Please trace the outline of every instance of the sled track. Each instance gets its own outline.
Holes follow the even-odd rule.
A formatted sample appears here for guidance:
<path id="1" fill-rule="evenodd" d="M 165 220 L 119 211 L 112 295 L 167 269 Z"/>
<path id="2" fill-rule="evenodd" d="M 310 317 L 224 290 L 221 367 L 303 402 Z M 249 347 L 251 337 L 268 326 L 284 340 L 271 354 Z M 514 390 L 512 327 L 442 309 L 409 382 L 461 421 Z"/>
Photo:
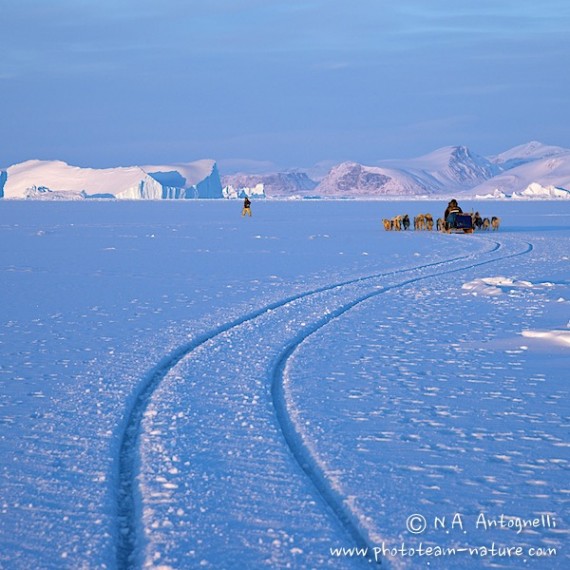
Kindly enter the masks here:
<path id="1" fill-rule="evenodd" d="M 368 548 L 369 553 L 373 551 L 374 544 L 355 516 L 345 504 L 345 498 L 333 488 L 326 474 L 320 467 L 316 458 L 303 442 L 301 434 L 297 430 L 288 411 L 286 398 L 284 392 L 284 380 L 288 361 L 298 348 L 315 333 L 356 306 L 372 298 L 392 290 L 399 289 L 418 282 L 435 277 L 454 273 L 530 253 L 533 249 L 533 244 L 525 242 L 527 247 L 522 251 L 461 267 L 416 277 L 370 292 L 340 307 L 314 323 L 300 335 L 291 341 L 279 355 L 272 370 L 271 385 L 271 392 L 273 403 L 281 430 L 289 448 L 299 466 L 308 477 L 324 501 L 359 548 Z M 369 563 L 374 561 L 370 554 Z"/>
<path id="2" fill-rule="evenodd" d="M 219 326 L 182 345 L 160 360 L 142 379 L 130 400 L 131 404 L 125 415 L 120 441 L 117 462 L 116 515 L 117 567 L 121 570 L 139 567 L 136 558 L 139 541 L 143 531 L 141 514 L 138 509 L 141 503 L 136 477 L 138 470 L 138 442 L 142 418 L 154 391 L 168 372 L 190 353 L 205 343 L 234 328 L 254 320 L 263 314 L 316 294 L 367 281 L 439 267 L 496 252 L 503 246 L 500 242 L 492 242 L 494 246 L 485 251 L 393 271 L 376 273 L 327 285 L 281 299 Z M 516 253 L 445 271 L 441 271 L 409 279 L 394 285 L 378 289 L 345 305 L 313 324 L 307 332 L 290 343 L 277 359 L 271 381 L 271 392 L 278 421 L 289 447 L 298 463 L 309 477 L 325 501 L 337 516 L 343 526 L 356 541 L 367 543 L 362 534 L 351 521 L 351 515 L 344 510 L 327 483 L 324 474 L 320 473 L 314 461 L 299 441 L 287 412 L 281 389 L 283 372 L 288 359 L 299 345 L 312 334 L 333 320 L 367 299 L 392 289 L 405 286 L 427 278 L 462 270 L 522 254 Z M 521 253 L 528 253 L 533 247 L 529 243 L 529 249 Z"/>

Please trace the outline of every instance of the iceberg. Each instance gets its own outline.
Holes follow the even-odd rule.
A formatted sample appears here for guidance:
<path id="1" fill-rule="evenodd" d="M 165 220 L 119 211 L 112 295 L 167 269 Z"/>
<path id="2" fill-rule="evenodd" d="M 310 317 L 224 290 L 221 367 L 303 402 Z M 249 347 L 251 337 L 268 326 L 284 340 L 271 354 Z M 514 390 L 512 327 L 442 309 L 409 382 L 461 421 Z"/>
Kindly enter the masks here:
<path id="1" fill-rule="evenodd" d="M 31 160 L 11 166 L 0 174 L 0 197 L 18 199 L 83 199 L 112 198 L 124 200 L 204 199 L 223 198 L 222 189 L 217 164 L 212 160 L 202 160 L 194 162 L 170 165 L 136 166 L 98 169 L 73 166 L 61 161 L 51 161 Z"/>
<path id="2" fill-rule="evenodd" d="M 554 185 L 543 186 L 539 183 L 533 182 L 522 191 L 512 193 L 512 199 L 570 199 L 570 191 L 566 189 L 553 186 Z"/>
<path id="3" fill-rule="evenodd" d="M 231 199 L 245 198 L 246 196 L 250 198 L 262 199 L 266 198 L 266 196 L 263 183 L 259 183 L 251 187 L 235 187 L 231 184 L 224 187 L 222 191 L 224 198 Z"/>
<path id="4" fill-rule="evenodd" d="M 4 188 L 7 178 L 7 171 L 2 170 L 1 172 L 0 170 L 0 198 L 4 198 Z"/>
<path id="5" fill-rule="evenodd" d="M 501 189 L 496 188 L 492 193 L 488 194 L 480 195 L 476 194 L 475 197 L 477 199 L 504 199 L 508 197 L 505 193 L 500 190 Z"/>

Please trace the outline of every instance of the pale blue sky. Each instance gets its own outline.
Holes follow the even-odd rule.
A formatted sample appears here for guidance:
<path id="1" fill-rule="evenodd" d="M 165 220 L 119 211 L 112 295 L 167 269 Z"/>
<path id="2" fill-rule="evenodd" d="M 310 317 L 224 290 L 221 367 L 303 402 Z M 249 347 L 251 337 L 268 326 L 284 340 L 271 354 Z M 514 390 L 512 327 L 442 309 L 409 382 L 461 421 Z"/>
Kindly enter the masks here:
<path id="1" fill-rule="evenodd" d="M 0 0 L 0 167 L 32 158 L 57 159 L 85 166 L 109 166 L 193 160 L 206 157 L 218 160 L 224 170 L 246 165 L 274 168 L 308 167 L 320 161 L 354 160 L 368 164 L 387 158 L 416 156 L 446 145 L 464 144 L 481 154 L 492 154 L 531 140 L 570 147 L 570 3 L 566 0 L 399 0 L 308 1 L 237 0 Z"/>

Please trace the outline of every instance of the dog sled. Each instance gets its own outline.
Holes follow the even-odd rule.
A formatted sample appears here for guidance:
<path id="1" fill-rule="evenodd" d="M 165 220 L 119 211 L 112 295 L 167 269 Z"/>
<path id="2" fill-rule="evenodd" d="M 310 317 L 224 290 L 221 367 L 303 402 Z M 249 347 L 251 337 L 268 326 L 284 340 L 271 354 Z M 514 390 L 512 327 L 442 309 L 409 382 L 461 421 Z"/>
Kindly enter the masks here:
<path id="1" fill-rule="evenodd" d="M 473 233 L 474 229 L 473 220 L 470 214 L 457 213 L 452 223 L 447 225 L 446 233 Z"/>

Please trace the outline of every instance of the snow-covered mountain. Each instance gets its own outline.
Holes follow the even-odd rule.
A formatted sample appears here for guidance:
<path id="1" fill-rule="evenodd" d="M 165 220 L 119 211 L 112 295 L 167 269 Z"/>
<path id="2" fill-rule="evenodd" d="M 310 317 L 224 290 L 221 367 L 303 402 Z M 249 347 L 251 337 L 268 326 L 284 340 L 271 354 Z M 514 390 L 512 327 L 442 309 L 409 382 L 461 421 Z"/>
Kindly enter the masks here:
<path id="1" fill-rule="evenodd" d="M 539 195 L 553 199 L 566 196 L 565 189 L 570 189 L 570 150 L 533 141 L 527 144 L 518 146 L 492 157 L 484 157 L 474 153 L 464 146 L 444 147 L 421 157 L 401 160 L 384 160 L 371 167 L 352 162 L 343 163 L 332 168 L 313 193 L 325 197 L 436 196 L 452 195 L 475 196 L 532 198 Z M 537 193 L 536 189 L 528 190 L 533 183 L 547 189 L 551 187 L 557 190 L 545 190 Z"/>
<path id="2" fill-rule="evenodd" d="M 432 194 L 434 189 L 413 175 L 402 170 L 395 169 L 366 166 L 353 162 L 344 162 L 332 168 L 328 175 L 323 179 L 314 191 L 316 195 L 328 197 L 365 197 L 395 195 L 404 195 L 413 196 Z"/>
<path id="3" fill-rule="evenodd" d="M 412 196 L 423 196 L 468 189 L 484 181 L 501 170 L 486 158 L 473 154 L 465 146 L 443 148 L 422 157 L 406 160 L 387 160 L 374 165 L 363 165 L 356 162 L 345 162 L 333 166 L 318 184 L 303 172 L 294 172 L 259 174 L 238 174 L 222 177 L 222 185 L 238 189 L 243 193 L 247 193 L 257 185 L 262 184 L 268 197 L 282 197 L 316 195 L 326 197 L 376 197 L 397 195 Z"/>
<path id="4" fill-rule="evenodd" d="M 499 193 L 507 196 L 516 195 L 524 195 L 530 197 L 531 193 L 522 194 L 530 185 L 535 184 L 545 188 L 550 187 L 570 189 L 570 150 L 557 147 L 551 147 L 537 143 L 531 143 L 513 149 L 494 158 L 496 164 L 502 166 L 502 172 L 495 176 L 471 189 L 470 194 L 485 196 Z M 551 197 L 560 197 L 551 193 Z M 511 165 L 508 169 L 506 165 Z"/>
<path id="5" fill-rule="evenodd" d="M 442 148 L 422 157 L 405 160 L 383 160 L 375 166 L 366 166 L 352 162 L 346 162 L 332 168 L 316 189 L 314 193 L 324 196 L 364 196 L 375 197 L 391 195 L 416 196 L 421 195 L 427 196 L 466 190 L 494 176 L 501 169 L 486 158 L 476 155 L 463 146 Z"/>
<path id="6" fill-rule="evenodd" d="M 169 165 L 134 166 L 102 169 L 84 168 L 69 165 L 61 161 L 50 161 L 30 160 L 10 167 L 2 173 L 3 184 L 0 188 L 1 196 L 6 198 L 57 199 L 111 198 L 124 199 L 177 199 L 200 198 L 223 198 L 220 179 L 216 163 L 212 160 L 202 160 L 194 162 Z"/>
<path id="7" fill-rule="evenodd" d="M 532 141 L 528 143 L 514 147 L 509 150 L 490 158 L 490 161 L 497 165 L 503 170 L 511 169 L 517 166 L 538 160 L 562 154 L 569 152 L 569 150 L 561 147 L 546 145 L 536 141 Z"/>
<path id="8" fill-rule="evenodd" d="M 451 146 L 441 148 L 421 157 L 405 160 L 390 160 L 381 162 L 380 166 L 389 166 L 414 175 L 418 180 L 422 180 L 423 184 L 431 188 L 434 192 L 447 191 L 459 191 L 473 186 L 486 180 L 500 172 L 499 168 L 488 159 L 474 153 L 464 146 Z"/>

